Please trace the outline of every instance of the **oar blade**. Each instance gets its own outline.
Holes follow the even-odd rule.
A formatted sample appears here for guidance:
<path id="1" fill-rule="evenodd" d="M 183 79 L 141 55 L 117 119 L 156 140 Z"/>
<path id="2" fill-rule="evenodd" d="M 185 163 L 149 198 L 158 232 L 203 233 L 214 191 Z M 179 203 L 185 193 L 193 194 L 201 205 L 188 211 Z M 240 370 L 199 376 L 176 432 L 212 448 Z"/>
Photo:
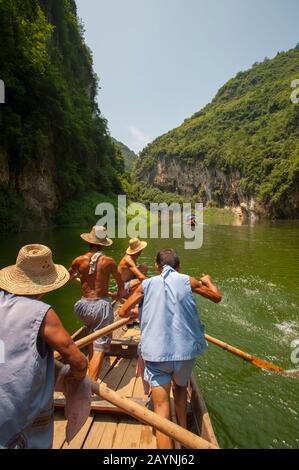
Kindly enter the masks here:
<path id="1" fill-rule="evenodd" d="M 299 379 L 299 369 L 293 369 L 295 370 L 290 370 L 284 371 L 283 375 L 290 378 Z"/>
<path id="2" fill-rule="evenodd" d="M 262 359 L 252 355 L 250 361 L 255 365 L 263 369 L 278 373 L 283 373 L 285 372 L 284 369 L 270 362 L 266 361 Z"/>

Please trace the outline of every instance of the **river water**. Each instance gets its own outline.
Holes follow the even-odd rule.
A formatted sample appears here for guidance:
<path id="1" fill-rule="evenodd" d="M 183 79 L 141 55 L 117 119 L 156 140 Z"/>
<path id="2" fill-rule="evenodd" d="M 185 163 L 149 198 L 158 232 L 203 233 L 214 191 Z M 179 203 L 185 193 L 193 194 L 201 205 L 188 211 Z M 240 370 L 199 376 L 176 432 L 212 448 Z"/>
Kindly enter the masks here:
<path id="1" fill-rule="evenodd" d="M 292 341 L 299 339 L 299 222 L 285 221 L 259 224 L 254 226 L 204 225 L 204 242 L 201 250 L 183 250 L 183 240 L 151 240 L 141 259 L 150 265 L 150 274 L 154 274 L 153 260 L 157 249 L 167 246 L 176 248 L 181 257 L 182 271 L 196 277 L 208 272 L 223 293 L 223 301 L 217 306 L 201 297 L 197 298 L 199 311 L 208 333 L 241 349 L 278 364 L 287 369 L 293 369 L 297 366 L 291 362 Z M 224 448 L 299 448 L 299 381 L 264 371 L 210 344 L 206 354 L 197 360 L 195 373 L 206 402 L 220 446 Z M 52 248 L 56 262 L 69 266 L 73 258 L 84 252 L 86 246 L 79 236 L 80 228 L 68 228 L 41 232 L 31 232 L 14 235 L 0 235 L 1 247 L 0 267 L 14 263 L 17 252 L 21 245 L 33 242 L 47 244 Z M 73 282 L 58 291 L 47 295 L 44 300 L 51 303 L 70 332 L 74 331 L 81 325 L 73 313 L 73 305 L 80 296 L 80 286 Z M 115 240 L 114 245 L 106 251 L 118 261 L 127 247 L 127 240 Z"/>

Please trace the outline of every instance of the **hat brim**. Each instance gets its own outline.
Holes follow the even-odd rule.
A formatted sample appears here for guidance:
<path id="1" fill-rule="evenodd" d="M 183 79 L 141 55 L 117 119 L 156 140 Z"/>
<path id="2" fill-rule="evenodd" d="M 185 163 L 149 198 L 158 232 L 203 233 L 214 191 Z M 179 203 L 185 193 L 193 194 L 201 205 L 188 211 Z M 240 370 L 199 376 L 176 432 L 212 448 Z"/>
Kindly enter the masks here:
<path id="1" fill-rule="evenodd" d="M 95 237 L 94 237 L 89 233 L 84 233 L 80 235 L 80 236 L 84 241 L 90 244 L 92 244 L 102 246 L 111 246 L 113 243 L 113 241 L 107 237 L 107 238 L 101 240 Z"/>
<path id="2" fill-rule="evenodd" d="M 147 244 L 147 242 L 143 241 L 141 241 L 139 247 L 136 249 L 135 250 L 130 248 L 130 246 L 126 251 L 126 253 L 132 255 L 138 253 L 146 248 Z"/>
<path id="3" fill-rule="evenodd" d="M 13 265 L 2 269 L 0 272 L 0 288 L 10 293 L 18 295 L 35 295 L 44 294 L 58 289 L 67 283 L 70 278 L 70 274 L 64 266 L 60 265 L 54 265 L 55 269 L 51 275 L 35 276 L 28 276 L 25 272 L 15 265 Z"/>

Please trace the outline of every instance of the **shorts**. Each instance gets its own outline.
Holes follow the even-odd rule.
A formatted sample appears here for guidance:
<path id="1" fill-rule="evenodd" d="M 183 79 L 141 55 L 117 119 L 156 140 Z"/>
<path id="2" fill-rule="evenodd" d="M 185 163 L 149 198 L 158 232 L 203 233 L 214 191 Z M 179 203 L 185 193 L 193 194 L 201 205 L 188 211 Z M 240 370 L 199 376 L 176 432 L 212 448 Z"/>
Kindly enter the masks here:
<path id="1" fill-rule="evenodd" d="M 124 284 L 124 288 L 125 292 L 124 297 L 127 298 L 129 296 L 131 288 L 131 280 L 127 281 Z"/>
<path id="2" fill-rule="evenodd" d="M 96 299 L 87 299 L 83 297 L 75 304 L 74 309 L 76 314 L 80 319 L 88 328 L 88 334 L 92 333 L 107 326 L 112 324 L 114 319 L 113 316 L 113 309 L 108 297 Z M 93 345 L 96 352 L 110 352 L 110 345 L 112 337 L 112 332 L 94 341 Z"/>
<path id="3" fill-rule="evenodd" d="M 145 361 L 145 365 L 144 378 L 152 387 L 156 387 L 161 386 L 168 384 L 173 380 L 177 385 L 183 387 L 188 385 L 188 381 L 190 380 L 193 368 L 195 362 L 195 358 L 190 360 L 175 361 L 161 362 L 155 362 Z"/>

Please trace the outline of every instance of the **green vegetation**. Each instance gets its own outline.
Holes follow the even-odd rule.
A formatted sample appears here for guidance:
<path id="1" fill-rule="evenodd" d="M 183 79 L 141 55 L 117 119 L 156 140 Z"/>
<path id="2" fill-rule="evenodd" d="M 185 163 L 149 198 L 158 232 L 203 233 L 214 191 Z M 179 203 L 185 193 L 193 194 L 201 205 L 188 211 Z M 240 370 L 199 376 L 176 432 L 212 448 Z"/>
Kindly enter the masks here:
<path id="1" fill-rule="evenodd" d="M 117 146 L 120 150 L 123 158 L 124 159 L 125 171 L 130 172 L 134 171 L 137 161 L 138 156 L 134 152 L 121 142 L 120 142 L 113 138 L 114 139 L 112 139 Z"/>
<path id="2" fill-rule="evenodd" d="M 49 223 L 53 223 L 56 210 L 84 193 L 96 191 L 106 193 L 121 191 L 119 176 L 124 170 L 124 162 L 120 151 L 116 147 L 108 133 L 106 120 L 102 116 L 95 100 L 98 87 L 98 80 L 93 71 L 91 53 L 84 41 L 84 31 L 76 13 L 76 3 L 72 0 L 0 0 L 0 78 L 6 83 L 6 104 L 0 107 L 0 151 L 1 161 L 0 184 L 0 229 L 20 229 L 28 227 L 26 223 L 28 210 L 32 213 L 34 204 L 40 206 L 40 218 Z M 56 200 L 56 207 L 51 208 L 32 191 L 29 195 L 24 179 L 29 173 L 40 182 L 47 181 L 51 197 Z M 41 221 L 36 220 L 37 227 Z"/>
<path id="3" fill-rule="evenodd" d="M 137 201 L 142 203 L 149 207 L 150 203 L 167 203 L 165 204 L 177 203 L 181 204 L 185 202 L 198 202 L 190 198 L 184 197 L 177 194 L 171 193 L 163 192 L 157 188 L 149 186 L 145 184 L 137 182 L 133 182 L 131 179 L 127 179 L 127 174 L 126 177 L 122 178 L 122 185 L 124 192 L 127 196 L 129 200 L 133 201 Z"/>
<path id="4" fill-rule="evenodd" d="M 238 190 L 248 198 L 254 197 L 267 214 L 276 217 L 299 217 L 299 106 L 292 103 L 290 98 L 292 81 L 299 78 L 299 46 L 288 52 L 281 52 L 272 60 L 267 59 L 262 63 L 256 64 L 249 70 L 238 74 L 221 88 L 211 103 L 187 120 L 179 127 L 158 138 L 143 151 L 137 164 L 137 178 L 152 185 L 156 171 L 156 164 L 159 159 L 169 162 L 173 159 L 181 160 L 181 166 L 202 162 L 204 168 L 218 170 L 228 177 L 233 173 L 238 176 Z M 213 202 L 220 207 L 226 205 L 230 195 L 226 193 L 216 179 L 215 186 L 211 188 Z M 205 188 L 198 185 L 198 193 L 205 193 Z"/>
<path id="5" fill-rule="evenodd" d="M 99 218 L 99 216 L 95 215 L 95 210 L 98 204 L 105 202 L 106 203 L 111 203 L 115 207 L 117 207 L 117 194 L 103 194 L 95 192 L 88 192 L 90 193 L 83 194 L 76 198 L 67 202 L 64 206 L 59 209 L 56 216 L 55 221 L 57 225 L 68 226 L 91 226 L 95 224 Z"/>

